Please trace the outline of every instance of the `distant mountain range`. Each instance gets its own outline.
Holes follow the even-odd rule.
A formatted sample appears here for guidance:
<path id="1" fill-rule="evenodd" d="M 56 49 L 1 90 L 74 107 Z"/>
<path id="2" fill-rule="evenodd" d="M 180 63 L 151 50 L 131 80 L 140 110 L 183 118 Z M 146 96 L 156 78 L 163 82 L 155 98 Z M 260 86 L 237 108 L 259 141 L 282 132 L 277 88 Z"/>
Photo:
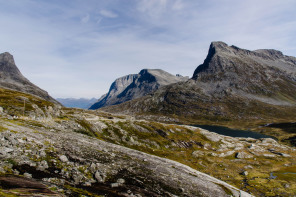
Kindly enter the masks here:
<path id="1" fill-rule="evenodd" d="M 1 54 L 0 55 L 0 87 L 4 88 L 18 91 L 30 94 L 36 96 L 37 96 L 46 100 L 54 103 L 59 104 L 56 100 L 51 97 L 45 90 L 43 90 L 32 83 L 26 78 L 23 76 L 19 70 L 16 65 L 13 57 L 10 53 L 6 52 Z"/>
<path id="2" fill-rule="evenodd" d="M 110 112 L 117 112 L 131 114 L 162 115 L 183 118 L 183 120 L 190 120 L 194 121 L 202 119 L 223 120 L 248 119 L 260 119 L 276 117 L 279 118 L 296 117 L 296 58 L 283 55 L 281 51 L 267 49 L 251 51 L 228 45 L 222 42 L 213 42 L 210 46 L 208 54 L 203 64 L 197 67 L 193 75 L 192 79 L 182 82 L 171 84 L 160 88 L 151 94 L 117 105 L 106 107 L 101 109 Z"/>
<path id="3" fill-rule="evenodd" d="M 77 108 L 88 109 L 92 105 L 99 99 L 93 98 L 89 99 L 85 98 L 81 98 L 77 99 L 73 98 L 56 98 L 57 102 L 58 101 L 66 107 Z"/>
<path id="4" fill-rule="evenodd" d="M 117 79 L 112 83 L 108 93 L 104 95 L 94 104 L 89 109 L 96 109 L 107 106 L 119 104 L 130 100 L 142 97 L 160 88 L 160 87 L 179 82 L 188 80 L 190 78 L 179 75 L 176 76 L 160 69 L 142 69 L 139 74 L 131 74 Z"/>

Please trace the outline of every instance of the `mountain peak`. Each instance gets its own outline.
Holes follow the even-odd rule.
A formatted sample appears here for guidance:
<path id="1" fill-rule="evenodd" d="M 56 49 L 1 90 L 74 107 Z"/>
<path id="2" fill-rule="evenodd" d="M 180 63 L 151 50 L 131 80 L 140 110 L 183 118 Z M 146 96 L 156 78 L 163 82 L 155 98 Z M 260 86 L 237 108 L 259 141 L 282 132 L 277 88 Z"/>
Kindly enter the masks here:
<path id="1" fill-rule="evenodd" d="M 21 73 L 15 64 L 14 58 L 13 57 L 10 53 L 6 52 L 0 54 L 0 72 L 3 76 L 1 78 L 7 77 L 16 78 L 23 77 Z"/>
<path id="2" fill-rule="evenodd" d="M 51 102 L 59 104 L 58 103 L 58 102 L 51 97 L 49 96 L 47 92 L 41 89 L 32 83 L 26 78 L 21 73 L 16 65 L 13 57 L 10 53 L 6 52 L 0 54 L 0 87 L 3 88 L 14 90 L 22 92 L 31 94 L 42 98 Z"/>
<path id="3" fill-rule="evenodd" d="M 213 41 L 212 43 L 211 41 L 210 48 L 221 49 L 226 48 L 229 46 L 227 44 L 221 41 Z"/>
<path id="4" fill-rule="evenodd" d="M 243 58 L 246 62 L 248 60 L 249 70 L 257 69 L 254 66 L 257 64 L 261 64 L 261 60 L 268 61 L 278 61 L 280 60 L 285 61 L 296 62 L 295 58 L 286 56 L 280 51 L 272 49 L 261 49 L 252 51 L 245 49 L 243 49 L 233 45 L 229 46 L 223 42 L 219 41 L 217 42 L 212 42 L 209 48 L 209 51 L 204 63 L 198 66 L 195 71 L 192 78 L 196 80 L 207 73 L 206 75 L 209 76 L 210 73 L 214 77 L 220 74 L 220 76 L 227 71 L 233 70 L 234 69 L 238 70 L 243 70 L 245 69 L 239 61 L 238 58 L 240 59 Z M 277 66 L 280 67 L 280 62 Z M 209 80 L 209 77 L 205 80 Z M 265 63 L 268 65 L 268 62 Z M 253 62 L 253 64 L 250 63 Z"/>
<path id="5" fill-rule="evenodd" d="M 161 69 L 142 69 L 139 74 L 135 74 L 129 75 L 116 79 L 112 84 L 110 88 L 108 93 L 102 96 L 94 105 L 89 108 L 92 109 L 97 109 L 106 106 L 114 105 L 118 104 L 137 98 L 144 96 L 156 90 L 160 87 L 174 83 L 183 81 L 188 80 L 188 77 L 175 76 Z"/>

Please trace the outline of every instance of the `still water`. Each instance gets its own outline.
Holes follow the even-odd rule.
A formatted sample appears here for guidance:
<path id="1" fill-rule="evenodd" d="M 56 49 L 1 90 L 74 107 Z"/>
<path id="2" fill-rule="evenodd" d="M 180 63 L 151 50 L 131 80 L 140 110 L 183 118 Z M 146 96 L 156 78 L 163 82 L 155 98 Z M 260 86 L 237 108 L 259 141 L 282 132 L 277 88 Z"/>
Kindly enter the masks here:
<path id="1" fill-rule="evenodd" d="M 232 129 L 225 127 L 220 126 L 202 125 L 195 125 L 193 126 L 199 127 L 206 130 L 220 134 L 227 136 L 234 137 L 249 137 L 257 139 L 262 138 L 275 138 L 267 135 L 266 135 L 250 131 L 242 130 Z"/>

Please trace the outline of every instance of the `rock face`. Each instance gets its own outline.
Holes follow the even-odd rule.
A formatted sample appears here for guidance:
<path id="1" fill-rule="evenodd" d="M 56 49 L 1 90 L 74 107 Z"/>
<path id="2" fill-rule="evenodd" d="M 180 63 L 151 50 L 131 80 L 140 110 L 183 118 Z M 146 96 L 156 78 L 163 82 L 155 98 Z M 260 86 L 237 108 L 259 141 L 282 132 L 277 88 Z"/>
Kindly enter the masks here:
<path id="1" fill-rule="evenodd" d="M 160 88 L 152 94 L 145 97 L 115 106 L 106 107 L 105 111 L 135 114 L 136 113 L 150 113 L 162 115 L 167 115 L 174 114 L 183 117 L 195 119 L 198 117 L 230 119 L 252 118 L 291 117 L 295 116 L 296 102 L 296 58 L 283 55 L 280 51 L 272 50 L 259 50 L 251 51 L 228 45 L 222 42 L 213 42 L 210 46 L 208 55 L 203 64 L 197 67 L 191 79 L 185 82 L 176 83 Z"/>
<path id="2" fill-rule="evenodd" d="M 90 99 L 82 98 L 78 99 L 72 98 L 56 98 L 57 102 L 58 101 L 66 107 L 70 107 L 77 108 L 87 109 L 91 106 L 96 102 L 97 102 L 97 99 L 95 98 Z"/>
<path id="3" fill-rule="evenodd" d="M 0 132 L 0 137 L 2 146 L 14 150 L 0 154 L 0 168 L 3 174 L 13 173 L 23 175 L 26 179 L 20 179 L 17 175 L 12 181 L 6 176 L 0 175 L 0 184 L 5 185 L 10 180 L 10 186 L 3 189 L 9 189 L 18 186 L 22 180 L 27 181 L 18 187 L 27 187 L 25 183 L 31 183 L 36 185 L 36 189 L 41 189 L 47 190 L 48 186 L 57 188 L 57 191 L 63 191 L 69 196 L 75 196 L 69 185 L 84 189 L 97 195 L 110 196 L 134 196 L 132 195 L 127 195 L 132 193 L 136 196 L 219 196 L 243 196 L 247 197 L 251 195 L 209 175 L 200 172 L 182 164 L 171 160 L 151 155 L 121 146 L 109 143 L 87 136 L 74 132 L 70 129 L 62 129 L 62 131 L 51 131 L 55 129 L 42 128 L 38 128 L 38 134 L 31 125 L 20 126 L 16 123 L 8 125 L 1 117 L 0 120 L 1 125 L 19 131 L 17 132 L 6 131 Z M 58 129 L 61 125 L 56 124 L 54 128 Z M 32 177 L 39 182 L 32 181 Z M 35 189 L 32 184 L 30 188 Z M 26 191 L 28 193 L 37 191 Z M 41 180 L 45 185 L 41 184 Z"/>
<path id="4" fill-rule="evenodd" d="M 102 96 L 95 104 L 90 107 L 90 109 L 96 109 L 107 106 L 119 104 L 130 100 L 142 97 L 154 91 L 163 86 L 179 82 L 188 80 L 190 78 L 180 76 L 180 75 L 175 76 L 160 69 L 142 69 L 139 74 L 132 74 L 116 79 L 112 84 L 108 93 Z"/>
<path id="5" fill-rule="evenodd" d="M 209 53 L 203 64 L 197 67 L 193 75 L 192 79 L 199 83 L 207 84 L 207 88 L 202 88 L 210 95 L 220 96 L 225 91 L 237 95 L 258 100 L 269 104 L 282 105 L 295 105 L 296 97 L 295 91 L 296 87 L 296 58 L 283 55 L 282 52 L 271 49 L 267 49 L 251 51 L 228 45 L 222 42 L 213 42 L 210 46 Z"/>
<path id="6" fill-rule="evenodd" d="M 0 87 L 14 90 L 34 95 L 42 98 L 48 101 L 58 104 L 56 100 L 49 96 L 47 92 L 41 89 L 32 83 L 27 79 L 23 76 L 15 64 L 13 56 L 7 52 L 0 54 Z"/>

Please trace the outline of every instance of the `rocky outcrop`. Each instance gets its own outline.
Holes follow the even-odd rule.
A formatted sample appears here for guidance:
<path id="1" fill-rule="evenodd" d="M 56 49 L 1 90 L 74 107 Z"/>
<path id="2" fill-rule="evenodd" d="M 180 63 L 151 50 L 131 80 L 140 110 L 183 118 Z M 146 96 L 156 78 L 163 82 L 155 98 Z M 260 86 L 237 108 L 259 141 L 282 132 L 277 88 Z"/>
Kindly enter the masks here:
<path id="1" fill-rule="evenodd" d="M 228 196 L 231 195 L 235 196 L 252 196 L 222 181 L 177 162 L 148 154 L 121 146 L 109 143 L 74 132 L 70 129 L 61 129 L 59 124 L 51 124 L 54 128 L 42 127 L 38 127 L 38 132 L 36 132 L 36 127 L 28 125 L 6 124 L 6 121 L 0 119 L 1 124 L 9 130 L 0 133 L 1 145 L 0 159 L 0 169 L 2 176 L 0 176 L 0 184 L 10 182 L 10 187 L 23 187 L 27 188 L 26 183 L 32 183 L 30 188 L 38 190 L 42 189 L 49 194 L 48 187 L 55 188 L 56 191 L 65 193 L 69 196 L 78 191 L 70 189 L 75 187 L 83 189 L 97 195 L 134 196 L 132 195 L 145 196 Z M 16 178 L 10 178 L 2 174 L 14 174 Z M 22 174 L 25 178 L 18 177 Z M 20 181 L 25 181 L 19 186 Z M 35 191 L 25 191 L 28 193 Z"/>
<path id="2" fill-rule="evenodd" d="M 13 56 L 7 52 L 0 54 L 0 87 L 18 91 L 26 93 L 37 96 L 46 100 L 52 102 L 56 104 L 59 104 L 56 100 L 51 97 L 47 92 L 41 89 L 32 83 L 26 78 L 23 76 L 15 64 L 15 62 Z"/>
<path id="3" fill-rule="evenodd" d="M 154 91 L 163 86 L 164 86 L 182 81 L 188 80 L 190 78 L 180 76 L 180 75 L 175 76 L 168 73 L 160 69 L 142 69 L 139 74 L 133 74 L 122 77 L 115 80 L 112 84 L 110 88 L 108 93 L 102 96 L 95 104 L 90 107 L 90 109 L 96 109 L 107 106 L 119 104 L 127 101 L 142 97 Z"/>

